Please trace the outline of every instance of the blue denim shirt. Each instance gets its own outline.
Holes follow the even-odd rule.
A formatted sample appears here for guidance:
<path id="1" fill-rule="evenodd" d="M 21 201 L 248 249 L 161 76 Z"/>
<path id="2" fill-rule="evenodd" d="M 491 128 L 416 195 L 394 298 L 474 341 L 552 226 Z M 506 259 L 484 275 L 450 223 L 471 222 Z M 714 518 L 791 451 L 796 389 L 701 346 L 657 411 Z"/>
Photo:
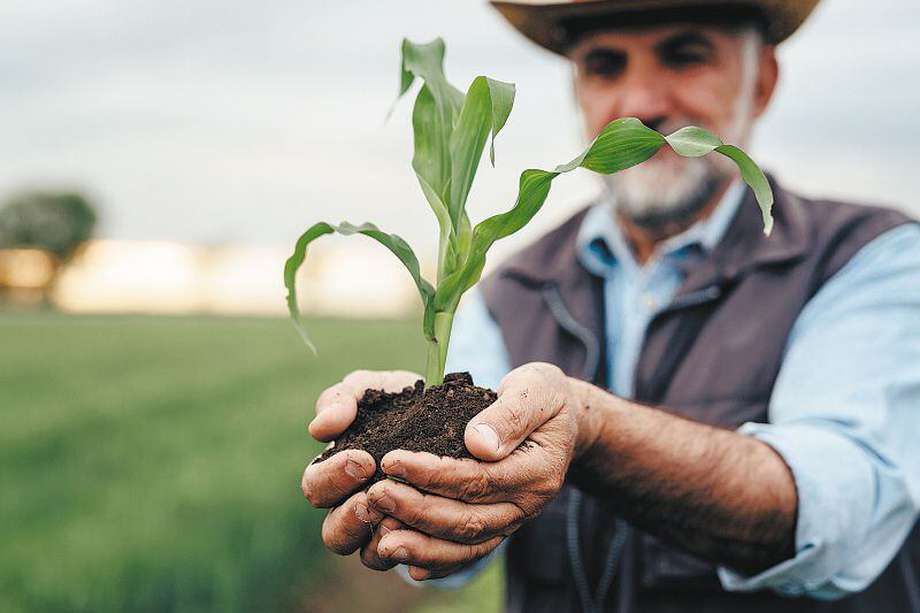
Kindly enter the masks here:
<path id="1" fill-rule="evenodd" d="M 807 303 L 793 326 L 770 402 L 768 424 L 745 423 L 738 431 L 770 444 L 789 465 L 797 484 L 799 503 L 795 557 L 754 576 L 744 576 L 722 567 L 718 572 L 724 589 L 736 591 L 772 589 L 781 593 L 831 599 L 864 589 L 882 572 L 900 548 L 920 510 L 920 226 L 913 224 L 892 229 L 866 245 Z M 721 240 L 744 195 L 743 184 L 734 184 L 710 217 L 663 244 L 645 265 L 637 264 L 606 203 L 598 205 L 587 214 L 577 237 L 582 264 L 604 280 L 609 380 L 612 392 L 628 399 L 633 393 L 633 374 L 650 320 L 672 299 L 684 278 L 676 262 L 709 251 Z M 447 370 L 469 370 L 478 384 L 495 388 L 511 367 L 499 328 L 488 314 L 480 294 L 473 290 L 457 314 Z M 485 560 L 439 582 L 442 587 L 458 587 L 485 565 Z"/>

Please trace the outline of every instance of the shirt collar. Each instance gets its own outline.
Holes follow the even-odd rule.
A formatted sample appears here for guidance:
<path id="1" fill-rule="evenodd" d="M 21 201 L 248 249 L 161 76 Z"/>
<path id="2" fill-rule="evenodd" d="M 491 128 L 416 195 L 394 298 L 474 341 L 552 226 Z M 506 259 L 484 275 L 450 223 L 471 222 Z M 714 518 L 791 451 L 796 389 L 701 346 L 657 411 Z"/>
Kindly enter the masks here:
<path id="1" fill-rule="evenodd" d="M 634 256 L 612 212 L 613 208 L 605 201 L 594 205 L 587 213 L 579 228 L 576 240 L 576 250 L 579 261 L 591 272 L 599 276 L 605 276 L 618 264 L 638 269 Z M 655 259 L 677 256 L 697 244 L 705 252 L 711 252 L 722 239 L 744 198 L 745 191 L 743 182 L 735 180 L 729 187 L 716 207 L 708 217 L 695 223 L 683 232 L 664 241 L 656 250 Z"/>

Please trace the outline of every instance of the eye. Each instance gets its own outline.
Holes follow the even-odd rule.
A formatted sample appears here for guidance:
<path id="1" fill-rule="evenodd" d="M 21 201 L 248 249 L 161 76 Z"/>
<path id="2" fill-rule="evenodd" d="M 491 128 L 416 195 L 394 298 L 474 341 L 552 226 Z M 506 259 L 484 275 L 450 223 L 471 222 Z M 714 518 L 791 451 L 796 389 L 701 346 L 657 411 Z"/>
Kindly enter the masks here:
<path id="1" fill-rule="evenodd" d="M 661 64 L 668 67 L 680 69 L 709 63 L 713 60 L 714 52 L 713 44 L 705 37 L 695 34 L 688 33 L 673 37 L 657 45 L 657 51 Z"/>
<path id="2" fill-rule="evenodd" d="M 594 50 L 585 55 L 581 63 L 581 70 L 585 76 L 598 78 L 609 79 L 618 77 L 624 70 L 626 66 L 626 54 L 611 50 Z"/>
<path id="3" fill-rule="evenodd" d="M 707 49 L 688 47 L 690 48 L 681 48 L 669 50 L 662 54 L 661 60 L 663 64 L 673 67 L 684 67 L 703 64 L 707 63 L 711 54 Z"/>

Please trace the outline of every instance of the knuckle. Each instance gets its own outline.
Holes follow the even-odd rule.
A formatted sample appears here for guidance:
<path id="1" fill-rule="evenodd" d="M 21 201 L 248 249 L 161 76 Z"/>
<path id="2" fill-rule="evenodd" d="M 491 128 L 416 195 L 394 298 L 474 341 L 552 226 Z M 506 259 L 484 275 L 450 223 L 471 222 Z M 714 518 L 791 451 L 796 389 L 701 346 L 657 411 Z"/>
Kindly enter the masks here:
<path id="1" fill-rule="evenodd" d="M 463 541 L 475 541 L 480 539 L 487 528 L 486 524 L 482 517 L 477 513 L 473 511 L 465 511 L 461 517 L 457 525 L 457 534 Z"/>
<path id="2" fill-rule="evenodd" d="M 537 362 L 533 364 L 534 368 L 534 372 L 544 378 L 556 379 L 563 378 L 564 374 L 560 368 L 553 364 L 545 362 Z"/>
<path id="3" fill-rule="evenodd" d="M 304 496 L 311 506 L 319 508 L 321 500 L 316 487 L 306 472 L 301 480 L 301 489 Z"/>
<path id="4" fill-rule="evenodd" d="M 400 505 L 406 508 L 406 513 L 411 524 L 416 525 L 423 523 L 427 523 L 426 520 L 431 517 L 431 509 L 434 499 L 429 495 L 422 492 L 418 492 L 408 500 L 406 504 Z"/>
<path id="5" fill-rule="evenodd" d="M 370 546 L 364 546 L 360 552 L 360 558 L 364 566 L 372 570 L 380 571 L 387 570 L 392 567 L 379 558 L 374 547 Z"/>
<path id="6" fill-rule="evenodd" d="M 460 488 L 460 498 L 466 500 L 475 501 L 484 498 L 490 490 L 491 479 L 488 475 L 487 471 L 482 470 L 475 473 L 469 478 L 464 480 Z"/>
<path id="7" fill-rule="evenodd" d="M 525 407 L 528 397 L 529 391 L 525 387 L 519 394 L 520 402 L 509 402 L 503 407 L 507 424 L 514 432 L 521 432 L 528 424 L 527 414 L 528 412 Z"/>
<path id="8" fill-rule="evenodd" d="M 343 387 L 357 396 L 367 388 L 374 387 L 380 377 L 381 372 L 362 369 L 353 371 L 344 377 L 342 381 Z"/>

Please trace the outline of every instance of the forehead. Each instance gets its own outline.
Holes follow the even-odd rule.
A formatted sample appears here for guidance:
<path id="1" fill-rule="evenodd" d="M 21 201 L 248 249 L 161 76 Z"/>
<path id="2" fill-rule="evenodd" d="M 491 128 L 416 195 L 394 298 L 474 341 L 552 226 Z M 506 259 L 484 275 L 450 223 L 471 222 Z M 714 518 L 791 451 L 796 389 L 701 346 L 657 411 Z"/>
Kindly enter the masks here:
<path id="1" fill-rule="evenodd" d="M 703 41 L 729 51 L 733 48 L 740 49 L 742 38 L 742 29 L 714 25 L 691 23 L 674 23 L 670 24 L 617 27 L 611 27 L 584 32 L 570 48 L 567 54 L 570 59 L 576 59 L 595 49 L 602 48 L 616 49 L 621 51 L 638 50 L 646 48 L 653 48 L 676 39 L 691 41 Z"/>

